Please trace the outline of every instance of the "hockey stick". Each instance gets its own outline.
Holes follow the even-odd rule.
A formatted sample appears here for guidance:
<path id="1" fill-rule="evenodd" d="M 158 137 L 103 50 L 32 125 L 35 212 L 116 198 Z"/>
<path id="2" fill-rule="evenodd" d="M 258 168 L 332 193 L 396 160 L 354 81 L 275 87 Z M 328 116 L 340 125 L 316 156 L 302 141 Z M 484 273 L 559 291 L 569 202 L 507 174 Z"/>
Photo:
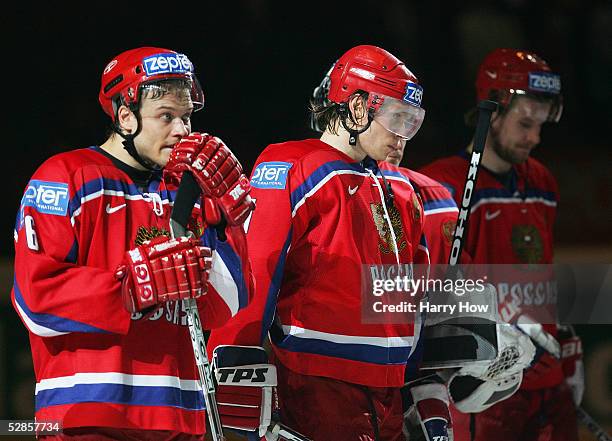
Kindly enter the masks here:
<path id="1" fill-rule="evenodd" d="M 472 201 L 473 192 L 476 187 L 477 178 L 489 128 L 492 113 L 497 109 L 497 103 L 493 101 L 483 100 L 478 103 L 478 118 L 474 138 L 469 167 L 463 191 L 463 196 L 455 229 L 453 236 L 451 252 L 449 258 L 449 266 L 453 267 L 457 265 L 465 242 L 465 232 L 467 228 L 467 223 L 469 218 Z"/>
<path id="2" fill-rule="evenodd" d="M 189 330 L 196 362 L 203 390 L 210 428 L 213 441 L 224 441 L 225 439 L 215 396 L 215 384 L 212 370 L 207 355 L 205 338 L 203 332 L 195 298 L 183 300 L 187 309 Z M 174 203 L 170 221 L 170 229 L 173 237 L 186 236 L 188 233 L 186 228 L 194 205 L 201 193 L 199 186 L 190 172 L 184 172 Z M 279 437 L 288 441 L 311 441 L 299 433 L 276 421 L 272 421 L 268 432 L 273 440 Z"/>
<path id="3" fill-rule="evenodd" d="M 187 310 L 188 324 L 195 360 L 197 365 L 208 417 L 212 441 L 225 441 L 215 395 L 215 385 L 211 368 L 206 351 L 206 344 L 195 298 L 183 299 L 185 309 Z M 174 203 L 170 221 L 170 229 L 173 237 L 187 236 L 188 232 L 186 228 L 194 205 L 201 192 L 199 186 L 190 172 L 184 172 Z"/>
<path id="4" fill-rule="evenodd" d="M 491 116 L 497 107 L 497 103 L 492 101 L 484 100 L 478 103 L 478 117 L 471 156 L 458 217 L 452 239 L 452 245 L 447 268 L 445 278 L 454 281 L 459 275 L 459 262 L 466 238 L 467 226 L 471 208 L 473 192 L 476 187 L 477 178 L 489 128 Z M 463 323 L 460 327 L 466 329 L 469 335 L 465 335 L 463 329 L 460 334 L 455 334 L 452 340 L 437 334 L 433 327 L 425 332 L 425 338 L 431 343 L 425 345 L 423 356 L 423 367 L 427 369 L 442 369 L 450 367 L 451 361 L 444 357 L 440 358 L 438 351 L 445 346 L 444 340 L 451 341 L 452 346 L 456 348 L 461 345 L 475 346 L 472 335 L 477 335 L 486 340 L 497 353 L 497 331 L 496 326 L 483 323 Z M 474 357 L 478 358 L 476 351 Z M 464 339 L 460 343 L 459 338 Z M 455 328 L 454 333 L 458 332 Z"/>
<path id="5" fill-rule="evenodd" d="M 582 407 L 578 406 L 576 409 L 577 415 L 578 420 L 586 426 L 589 430 L 595 437 L 597 441 L 612 441 L 612 437 L 585 411 Z"/>

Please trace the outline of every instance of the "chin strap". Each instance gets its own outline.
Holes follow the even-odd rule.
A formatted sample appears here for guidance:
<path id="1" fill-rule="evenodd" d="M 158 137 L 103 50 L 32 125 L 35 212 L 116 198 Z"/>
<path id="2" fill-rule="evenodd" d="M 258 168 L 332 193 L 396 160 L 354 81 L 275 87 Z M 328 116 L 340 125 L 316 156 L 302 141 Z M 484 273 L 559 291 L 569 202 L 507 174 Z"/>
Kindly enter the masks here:
<path id="1" fill-rule="evenodd" d="M 356 145 L 358 135 L 362 133 L 367 130 L 370 126 L 373 120 L 374 114 L 374 109 L 370 108 L 368 111 L 368 121 L 362 129 L 358 130 L 353 129 L 349 128 L 346 121 L 349 116 L 352 122 L 356 123 L 355 122 L 350 113 L 348 109 L 348 103 L 340 103 L 338 111 L 341 116 L 340 120 L 342 125 L 347 132 L 349 132 L 349 143 L 352 147 Z"/>
<path id="2" fill-rule="evenodd" d="M 137 126 L 136 131 L 132 134 L 126 134 L 122 132 L 117 123 L 113 124 L 112 128 L 114 132 L 123 138 L 122 144 L 127 152 L 142 166 L 146 169 L 150 171 L 157 171 L 162 168 L 153 163 L 141 157 L 137 151 L 134 142 L 134 138 L 140 133 L 142 124 L 139 112 L 133 109 L 132 111 L 136 117 L 137 122 Z"/>

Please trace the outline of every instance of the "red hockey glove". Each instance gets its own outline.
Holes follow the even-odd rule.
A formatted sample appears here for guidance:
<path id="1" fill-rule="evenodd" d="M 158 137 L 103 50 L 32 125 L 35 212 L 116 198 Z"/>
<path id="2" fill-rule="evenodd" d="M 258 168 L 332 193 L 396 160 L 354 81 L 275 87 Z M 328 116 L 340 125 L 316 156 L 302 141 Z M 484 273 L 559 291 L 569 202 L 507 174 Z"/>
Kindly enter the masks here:
<path id="1" fill-rule="evenodd" d="M 218 207 L 223 213 L 228 223 L 232 225 L 242 225 L 255 205 L 249 194 L 251 189 L 249 181 L 243 172 L 241 165 L 228 147 L 218 138 L 207 134 L 193 133 L 182 139 L 174 146 L 169 160 L 164 169 L 164 178 L 177 185 L 184 171 L 192 172 L 204 195 L 210 197 L 217 204 L 211 204 L 212 208 L 204 209 L 204 218 L 209 225 L 216 225 L 211 222 L 219 218 Z M 214 213 L 207 213 L 212 209 Z"/>
<path id="2" fill-rule="evenodd" d="M 268 362 L 268 356 L 263 348 L 255 346 L 226 346 L 222 345 L 213 350 L 213 367 L 217 381 L 218 387 L 216 395 L 221 422 L 224 427 L 252 433 L 256 431 L 259 437 L 264 436 L 271 422 L 272 408 L 274 401 L 275 388 L 277 384 L 276 367 Z"/>
<path id="3" fill-rule="evenodd" d="M 115 272 L 115 277 L 122 282 L 122 295 L 125 308 L 131 313 L 141 311 L 165 301 L 189 298 L 196 298 L 206 293 L 208 276 L 212 261 L 210 248 L 199 246 L 199 242 L 192 238 L 182 237 L 175 239 L 169 239 L 163 235 L 148 241 L 126 253 L 122 264 L 118 266 Z"/>
<path id="4" fill-rule="evenodd" d="M 572 391 L 574 405 L 579 406 L 582 400 L 585 388 L 584 379 L 584 372 L 582 343 L 580 338 L 575 333 L 573 327 L 569 326 L 565 326 L 559 328 L 559 342 L 561 346 L 561 361 L 566 383 L 568 384 Z"/>
<path id="5" fill-rule="evenodd" d="M 528 387 L 537 387 L 544 377 L 551 373 L 552 370 L 560 366 L 560 360 L 536 344 L 536 354 L 531 364 L 524 372 L 522 385 Z"/>

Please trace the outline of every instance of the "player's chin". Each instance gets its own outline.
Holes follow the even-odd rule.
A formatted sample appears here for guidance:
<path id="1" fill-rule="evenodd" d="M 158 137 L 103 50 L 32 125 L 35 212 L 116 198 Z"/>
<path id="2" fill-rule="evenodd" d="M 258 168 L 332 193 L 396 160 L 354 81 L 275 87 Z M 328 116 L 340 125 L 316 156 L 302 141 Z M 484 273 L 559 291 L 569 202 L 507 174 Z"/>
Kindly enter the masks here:
<path id="1" fill-rule="evenodd" d="M 401 155 L 391 154 L 385 158 L 385 161 L 390 163 L 398 167 L 401 161 L 402 157 Z"/>
<path id="2" fill-rule="evenodd" d="M 162 167 L 165 167 L 169 160 L 171 152 L 172 152 L 172 148 L 162 148 L 160 152 L 156 161 L 157 164 Z"/>

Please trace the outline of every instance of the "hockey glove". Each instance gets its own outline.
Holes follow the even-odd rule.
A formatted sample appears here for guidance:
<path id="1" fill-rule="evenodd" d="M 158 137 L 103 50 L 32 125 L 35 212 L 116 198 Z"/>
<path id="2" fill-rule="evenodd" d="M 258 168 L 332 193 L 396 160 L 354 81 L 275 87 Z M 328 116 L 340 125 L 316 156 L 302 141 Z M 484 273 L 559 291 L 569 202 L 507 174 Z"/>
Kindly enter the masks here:
<path id="1" fill-rule="evenodd" d="M 249 432 L 256 432 L 259 437 L 264 436 L 271 421 L 272 409 L 277 382 L 276 367 L 268 362 L 268 356 L 263 348 L 255 346 L 228 346 L 222 345 L 213 350 L 213 366 L 218 386 L 216 394 L 217 402 L 222 425 L 228 428 Z"/>
<path id="2" fill-rule="evenodd" d="M 416 440 L 437 441 L 453 441 L 453 436 L 452 423 L 449 410 L 449 400 L 446 388 L 444 384 L 436 383 L 425 383 L 427 384 L 407 385 L 402 388 L 402 396 L 404 408 L 404 417 L 403 432 L 406 438 L 412 441 Z"/>
<path id="3" fill-rule="evenodd" d="M 126 252 L 123 263 L 116 268 L 115 275 L 116 279 L 122 282 L 121 291 L 125 308 L 131 313 L 145 310 L 163 302 L 188 298 L 196 298 L 206 293 L 208 276 L 212 261 L 210 248 L 199 246 L 199 242 L 192 238 L 182 237 L 175 239 L 169 239 L 163 235 L 148 241 L 137 247 Z"/>
<path id="4" fill-rule="evenodd" d="M 561 361 L 566 383 L 570 386 L 573 395 L 574 405 L 579 406 L 582 400 L 585 386 L 584 381 L 584 371 L 582 346 L 581 339 L 575 333 L 573 327 L 569 326 L 559 326 L 559 341 L 561 348 Z"/>
<path id="5" fill-rule="evenodd" d="M 450 397 L 458 410 L 465 413 L 478 413 L 499 402 L 508 398 L 518 390 L 523 377 L 523 370 L 530 365 L 535 353 L 536 349 L 529 337 L 512 325 L 504 323 L 496 324 L 497 332 L 498 353 L 495 359 L 485 362 L 479 362 L 467 363 L 451 375 L 447 383 Z"/>
<path id="6" fill-rule="evenodd" d="M 168 162 L 164 169 L 164 178 L 177 186 L 184 171 L 190 171 L 200 187 L 204 197 L 210 197 L 215 204 L 208 204 L 205 200 L 203 209 L 205 222 L 210 225 L 217 225 L 221 219 L 220 209 L 230 225 L 239 225 L 243 224 L 255 206 L 249 194 L 251 189 L 249 181 L 243 172 L 241 165 L 231 151 L 219 138 L 204 133 L 193 133 L 183 138 L 173 148 Z"/>

